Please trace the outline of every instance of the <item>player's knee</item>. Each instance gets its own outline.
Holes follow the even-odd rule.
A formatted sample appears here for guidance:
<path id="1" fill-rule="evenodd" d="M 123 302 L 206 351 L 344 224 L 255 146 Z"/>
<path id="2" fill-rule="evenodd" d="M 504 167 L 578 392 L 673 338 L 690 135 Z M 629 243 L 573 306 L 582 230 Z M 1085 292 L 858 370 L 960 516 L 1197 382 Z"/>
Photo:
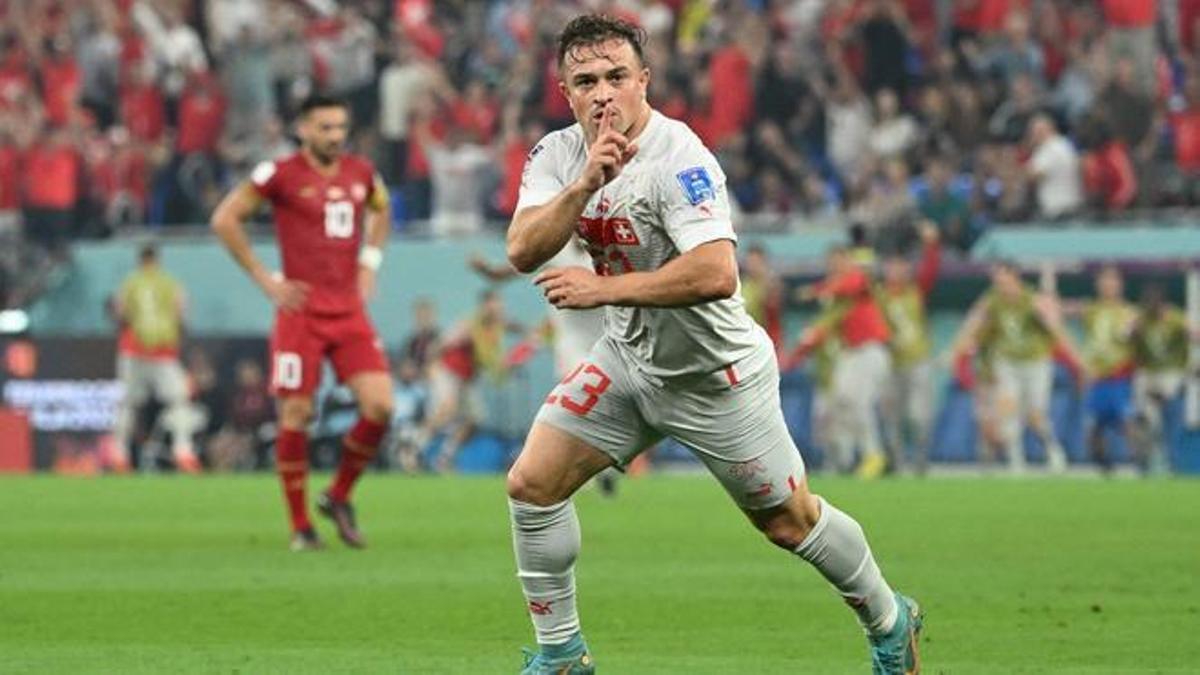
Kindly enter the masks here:
<path id="1" fill-rule="evenodd" d="M 280 424 L 283 428 L 293 430 L 303 430 L 309 425 L 313 418 L 313 406 L 311 401 L 305 398 L 288 398 L 280 402 L 279 409 Z"/>
<path id="2" fill-rule="evenodd" d="M 762 530 L 767 539 L 773 544 L 787 551 L 794 551 L 801 545 L 808 534 L 809 530 L 796 521 L 788 519 L 777 519 L 767 524 Z"/>
<path id="3" fill-rule="evenodd" d="M 760 529 L 770 542 L 785 550 L 794 551 L 801 545 L 815 526 L 820 516 L 819 500 L 811 494 L 805 494 L 790 502 L 786 508 L 770 519 L 760 522 Z"/>
<path id="4" fill-rule="evenodd" d="M 538 506 L 549 506 L 557 502 L 546 488 L 515 465 L 507 474 L 506 489 L 509 497 L 513 500 Z"/>
<path id="5" fill-rule="evenodd" d="M 393 401 L 384 399 L 378 400 L 365 401 L 360 404 L 359 411 L 362 417 L 376 423 L 384 423 L 391 419 L 394 409 Z"/>

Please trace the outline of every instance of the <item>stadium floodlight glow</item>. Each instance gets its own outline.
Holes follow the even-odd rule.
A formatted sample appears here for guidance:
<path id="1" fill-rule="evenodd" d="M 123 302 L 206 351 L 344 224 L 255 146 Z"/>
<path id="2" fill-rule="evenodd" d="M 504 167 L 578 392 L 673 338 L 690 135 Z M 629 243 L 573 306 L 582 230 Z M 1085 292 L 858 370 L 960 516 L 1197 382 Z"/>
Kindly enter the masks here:
<path id="1" fill-rule="evenodd" d="M 24 333 L 29 329 L 29 319 L 28 315 L 24 310 L 18 309 L 9 309 L 7 310 L 0 310 L 0 335 L 12 335 Z"/>

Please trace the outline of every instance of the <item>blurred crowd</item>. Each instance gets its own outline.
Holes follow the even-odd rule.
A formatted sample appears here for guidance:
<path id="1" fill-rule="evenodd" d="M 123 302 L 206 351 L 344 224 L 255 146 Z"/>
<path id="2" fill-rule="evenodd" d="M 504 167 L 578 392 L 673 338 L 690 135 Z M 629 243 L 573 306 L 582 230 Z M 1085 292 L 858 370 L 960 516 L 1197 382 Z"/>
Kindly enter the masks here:
<path id="1" fill-rule="evenodd" d="M 297 101 L 316 89 L 347 98 L 357 121 L 354 147 L 374 158 L 394 190 L 397 223 L 431 220 L 433 233 L 471 232 L 511 214 L 525 154 L 542 133 L 572 121 L 557 86 L 553 38 L 569 16 L 584 10 L 605 11 L 634 21 L 647 31 L 652 103 L 666 114 L 686 120 L 719 156 L 746 223 L 775 227 L 826 219 L 863 224 L 876 242 L 902 247 L 915 242 L 916 223 L 932 220 L 951 249 L 964 250 L 992 223 L 1114 213 L 1136 208 L 1197 204 L 1200 199 L 1200 75 L 1196 36 L 1200 0 L 636 0 L 441 2 L 418 0 L 0 0 L 0 231 L 24 230 L 42 249 L 58 255 L 71 236 L 104 236 L 130 224 L 203 223 L 219 194 L 257 162 L 289 151 L 289 121 Z"/>

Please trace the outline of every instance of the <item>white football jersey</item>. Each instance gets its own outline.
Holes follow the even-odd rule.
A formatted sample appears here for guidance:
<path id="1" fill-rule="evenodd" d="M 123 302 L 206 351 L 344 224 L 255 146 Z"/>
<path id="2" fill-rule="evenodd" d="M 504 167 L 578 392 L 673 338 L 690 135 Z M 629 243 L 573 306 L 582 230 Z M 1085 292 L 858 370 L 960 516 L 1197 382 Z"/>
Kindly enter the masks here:
<path id="1" fill-rule="evenodd" d="M 652 111 L 651 120 L 635 140 L 639 152 L 611 182 L 591 197 L 577 225 L 577 235 L 586 243 L 596 274 L 606 275 L 653 271 L 685 252 L 707 242 L 737 239 L 731 223 L 724 175 L 712 154 L 685 124 Z M 739 292 L 731 298 L 680 308 L 606 307 L 606 334 L 619 345 L 624 356 L 643 372 L 662 379 L 713 372 L 769 346 L 769 340 L 746 312 Z M 580 176 L 586 163 L 587 145 L 581 126 L 577 124 L 549 134 L 531 151 L 524 172 L 517 209 L 547 203 Z"/>

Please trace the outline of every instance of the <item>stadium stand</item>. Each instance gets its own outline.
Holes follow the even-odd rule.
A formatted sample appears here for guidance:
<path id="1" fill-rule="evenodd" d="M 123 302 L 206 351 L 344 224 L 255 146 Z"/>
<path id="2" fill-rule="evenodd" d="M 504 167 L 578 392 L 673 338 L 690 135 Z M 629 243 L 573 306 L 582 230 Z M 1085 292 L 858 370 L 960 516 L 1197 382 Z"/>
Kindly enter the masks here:
<path id="1" fill-rule="evenodd" d="M 258 164 L 294 148 L 288 129 L 299 100 L 315 90 L 343 96 L 355 112 L 354 148 L 373 158 L 392 189 L 394 228 L 427 254 L 419 266 L 441 260 L 443 273 L 476 248 L 499 255 L 494 235 L 512 213 L 525 157 L 543 133 L 571 121 L 556 84 L 553 36 L 581 8 L 605 10 L 638 23 L 650 36 L 651 100 L 659 110 L 688 122 L 723 162 L 743 232 L 763 235 L 790 285 L 815 275 L 811 262 L 855 225 L 881 250 L 909 250 L 921 222 L 936 223 L 952 261 L 980 289 L 973 261 L 1001 258 L 1164 260 L 1194 259 L 1193 209 L 1200 204 L 1200 3 L 1193 0 L 848 0 L 740 1 L 652 0 L 435 2 L 422 0 L 0 0 L 0 305 L 28 308 L 38 335 L 94 335 L 108 331 L 100 306 L 138 237 L 195 234 L 221 194 Z M 219 252 L 186 236 L 163 248 L 193 294 L 190 324 L 196 335 L 263 334 L 267 307 L 232 279 L 206 292 Z M 522 319 L 540 310 L 534 294 L 506 288 L 506 301 Z M 402 310 L 382 315 L 383 333 L 394 342 L 409 329 Z M 946 313 L 938 343 L 943 345 L 967 302 L 941 299 Z M 466 310 L 449 294 L 436 298 L 447 320 Z M 413 295 L 385 291 L 379 302 L 407 309 Z M 957 460 L 958 441 L 938 441 L 942 458 Z M 789 305 L 789 336 L 805 318 Z M 953 414 L 940 438 L 960 438 Z M 503 404 L 513 419 L 525 419 L 521 405 Z M 1081 457 L 1076 437 L 1066 433 L 1067 450 Z"/>

